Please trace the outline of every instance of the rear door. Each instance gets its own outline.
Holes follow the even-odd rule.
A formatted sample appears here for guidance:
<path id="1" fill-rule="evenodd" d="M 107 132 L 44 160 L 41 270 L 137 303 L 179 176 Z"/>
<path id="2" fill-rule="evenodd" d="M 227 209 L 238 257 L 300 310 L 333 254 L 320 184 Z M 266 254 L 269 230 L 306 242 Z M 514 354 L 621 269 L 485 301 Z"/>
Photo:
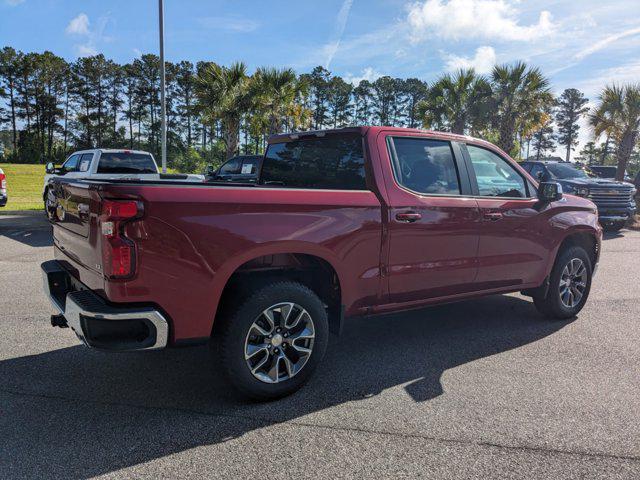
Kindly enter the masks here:
<path id="1" fill-rule="evenodd" d="M 476 280 L 479 290 L 498 288 L 529 283 L 544 276 L 542 273 L 545 268 L 548 249 L 545 245 L 546 239 L 544 234 L 547 220 L 536 208 L 538 201 L 534 187 L 516 167 L 515 163 L 490 149 L 468 143 L 463 149 L 470 174 L 473 189 L 482 219 L 479 231 L 478 263 L 479 268 Z"/>
<path id="2" fill-rule="evenodd" d="M 473 290 L 477 269 L 478 227 L 481 221 L 477 201 L 471 197 L 470 182 L 458 144 L 450 141 L 422 136 L 389 135 L 384 138 L 384 143 L 378 142 L 378 148 L 389 153 L 394 179 L 385 179 L 389 198 L 389 246 L 387 270 L 391 303 L 418 303 L 426 299 L 460 294 Z"/>

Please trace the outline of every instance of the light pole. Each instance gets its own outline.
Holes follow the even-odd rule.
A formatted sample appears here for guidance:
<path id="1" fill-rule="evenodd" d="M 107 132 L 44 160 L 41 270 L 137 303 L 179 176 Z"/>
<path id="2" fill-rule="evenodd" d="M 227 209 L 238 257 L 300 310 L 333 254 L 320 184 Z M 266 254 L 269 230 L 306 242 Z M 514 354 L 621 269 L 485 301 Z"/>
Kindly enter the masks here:
<path id="1" fill-rule="evenodd" d="M 166 138 L 167 134 L 166 119 L 165 87 L 165 73 L 164 50 L 164 15 L 163 0 L 159 0 L 159 44 L 160 48 L 159 52 L 160 60 L 160 78 L 161 100 L 161 147 L 162 169 L 163 174 L 167 172 L 166 155 Z"/>

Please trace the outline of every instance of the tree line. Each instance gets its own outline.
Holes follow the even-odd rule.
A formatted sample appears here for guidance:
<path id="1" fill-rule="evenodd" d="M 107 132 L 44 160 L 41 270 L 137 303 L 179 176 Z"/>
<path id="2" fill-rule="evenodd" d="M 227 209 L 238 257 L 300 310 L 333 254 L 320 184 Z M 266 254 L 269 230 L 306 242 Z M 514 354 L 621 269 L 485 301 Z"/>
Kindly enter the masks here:
<path id="1" fill-rule="evenodd" d="M 415 78 L 382 77 L 353 84 L 321 67 L 299 75 L 291 69 L 261 68 L 250 74 L 243 62 L 225 66 L 210 62 L 166 62 L 167 145 L 169 166 L 184 171 L 196 171 L 240 153 L 262 153 L 269 135 L 276 133 L 361 125 L 382 125 L 441 130 L 481 137 L 494 143 L 516 158 L 542 157 L 560 145 L 568 160 L 577 143 L 580 120 L 586 115 L 594 131 L 594 141 L 583 149 L 578 158 L 592 162 L 616 162 L 622 172 L 630 160 L 638 157 L 638 131 L 640 123 L 640 85 L 606 86 L 591 111 L 583 93 L 571 87 L 554 98 L 548 78 L 537 68 L 521 62 L 497 66 L 486 76 L 469 69 L 442 75 L 431 83 Z M 145 54 L 123 66 L 100 55 L 82 57 L 71 63 L 50 52 L 27 54 L 6 46 L 0 52 L 0 141 L 4 146 L 4 160 L 34 164 L 61 160 L 72 150 L 95 147 L 143 149 L 158 155 L 160 148 L 160 63 L 157 55 Z"/>

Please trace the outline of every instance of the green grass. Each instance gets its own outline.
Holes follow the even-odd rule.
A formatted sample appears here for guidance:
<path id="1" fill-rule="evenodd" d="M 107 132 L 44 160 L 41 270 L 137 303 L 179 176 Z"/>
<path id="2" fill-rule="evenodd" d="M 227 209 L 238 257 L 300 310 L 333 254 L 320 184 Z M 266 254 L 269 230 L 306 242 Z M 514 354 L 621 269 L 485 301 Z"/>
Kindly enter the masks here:
<path id="1" fill-rule="evenodd" d="M 20 210 L 38 210 L 43 208 L 42 191 L 45 172 L 45 165 L 19 164 L 0 164 L 0 169 L 2 169 L 7 177 L 7 185 L 8 201 L 6 206 L 0 209 L 0 214 L 4 212 Z"/>
<path id="2" fill-rule="evenodd" d="M 42 191 L 45 172 L 45 167 L 44 165 L 0 163 L 0 169 L 2 169 L 7 177 L 7 189 L 9 198 L 6 206 L 0 209 L 0 214 L 12 211 L 37 210 L 43 209 Z M 179 173 L 177 169 L 169 168 L 167 173 Z"/>

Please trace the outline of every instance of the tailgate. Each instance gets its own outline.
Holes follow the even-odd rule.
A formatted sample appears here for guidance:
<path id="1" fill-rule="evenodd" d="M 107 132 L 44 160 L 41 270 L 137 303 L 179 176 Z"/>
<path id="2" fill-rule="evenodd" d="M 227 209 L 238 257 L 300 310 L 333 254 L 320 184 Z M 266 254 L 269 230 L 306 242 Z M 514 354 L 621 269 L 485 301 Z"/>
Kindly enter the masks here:
<path id="1" fill-rule="evenodd" d="M 51 192 L 54 198 L 48 211 L 48 215 L 53 227 L 53 235 L 54 245 L 70 262 L 77 277 L 85 284 L 95 287 L 97 282 L 102 283 L 101 258 L 101 253 L 98 235 L 99 231 L 98 219 L 101 203 L 101 199 L 96 189 L 89 184 L 72 180 L 58 179 L 51 184 Z"/>
<path id="2" fill-rule="evenodd" d="M 66 183 L 60 182 L 53 190 L 55 198 L 55 202 L 50 213 L 50 219 L 55 226 L 63 228 L 86 238 L 89 234 L 90 222 L 90 198 L 88 185 L 77 183 Z"/>

